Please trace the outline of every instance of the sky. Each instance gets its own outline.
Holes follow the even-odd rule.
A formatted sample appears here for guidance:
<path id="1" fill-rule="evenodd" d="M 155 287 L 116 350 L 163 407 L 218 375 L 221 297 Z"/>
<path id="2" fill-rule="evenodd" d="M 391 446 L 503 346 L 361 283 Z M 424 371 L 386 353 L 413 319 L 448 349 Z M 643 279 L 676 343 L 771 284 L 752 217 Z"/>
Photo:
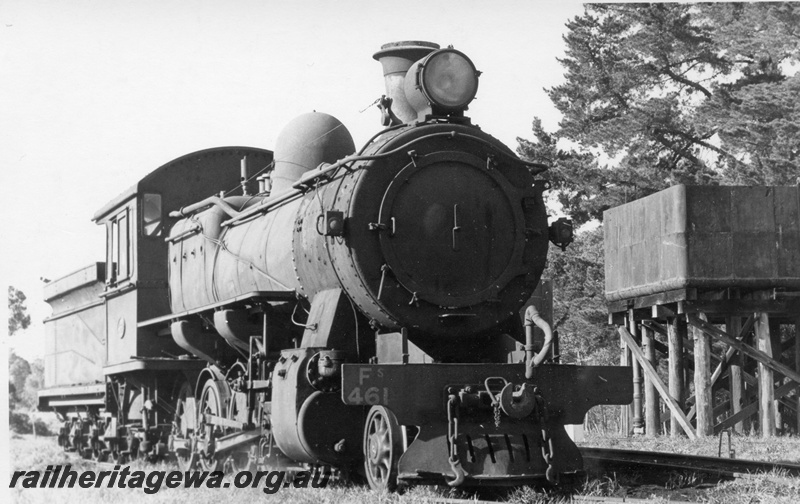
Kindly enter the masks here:
<path id="1" fill-rule="evenodd" d="M 0 194 L 6 210 L 2 225 L 0 279 L 26 293 L 33 326 L 15 336 L 10 346 L 28 359 L 43 355 L 43 320 L 51 310 L 42 300 L 42 278 L 55 279 L 104 258 L 104 232 L 89 220 L 95 211 L 152 170 L 186 153 L 211 147 L 241 145 L 272 149 L 283 126 L 295 116 L 314 110 L 335 115 L 350 131 L 358 148 L 380 128 L 378 109 L 369 105 L 384 92 L 381 66 L 371 57 L 384 43 L 405 40 L 427 40 L 465 52 L 482 72 L 477 98 L 468 113 L 475 123 L 516 150 L 516 137 L 530 138 L 533 117 L 541 117 L 546 129 L 555 129 L 560 117 L 543 90 L 563 82 L 563 69 L 555 59 L 564 55 L 564 23 L 582 12 L 582 4 L 572 1 L 384 1 L 158 0 L 121 1 L 117 0 L 4 0 L 0 5 Z"/>

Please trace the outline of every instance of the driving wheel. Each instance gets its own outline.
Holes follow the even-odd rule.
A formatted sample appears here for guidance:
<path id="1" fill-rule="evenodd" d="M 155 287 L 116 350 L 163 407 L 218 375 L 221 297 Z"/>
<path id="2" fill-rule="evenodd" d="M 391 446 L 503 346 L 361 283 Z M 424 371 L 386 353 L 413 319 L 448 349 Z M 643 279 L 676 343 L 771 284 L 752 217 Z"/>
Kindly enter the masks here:
<path id="1" fill-rule="evenodd" d="M 229 394 L 226 382 L 209 379 L 204 385 L 199 405 L 198 424 L 197 435 L 199 440 L 204 441 L 206 447 L 216 439 L 224 434 L 223 430 L 220 426 L 206 423 L 205 415 L 211 415 L 224 418 Z M 209 472 L 222 470 L 222 461 L 217 458 L 211 449 L 196 450 L 198 464 L 202 469 Z"/>
<path id="2" fill-rule="evenodd" d="M 173 420 L 173 430 L 172 435 L 177 438 L 184 439 L 189 439 L 194 434 L 188 430 L 188 423 L 190 414 L 187 410 L 187 400 L 193 396 L 192 387 L 185 381 L 178 391 L 175 401 L 175 412 Z M 197 459 L 190 444 L 188 449 L 183 449 L 175 450 L 175 454 L 176 460 L 181 471 L 185 471 L 194 470 Z"/>

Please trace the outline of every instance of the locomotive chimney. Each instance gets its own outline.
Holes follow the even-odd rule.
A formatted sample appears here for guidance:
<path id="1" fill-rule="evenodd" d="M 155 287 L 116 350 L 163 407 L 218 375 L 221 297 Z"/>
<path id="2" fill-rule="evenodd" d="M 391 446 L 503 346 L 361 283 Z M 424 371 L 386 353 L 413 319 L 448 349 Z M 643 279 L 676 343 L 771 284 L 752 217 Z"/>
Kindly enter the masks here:
<path id="1" fill-rule="evenodd" d="M 435 50 L 441 48 L 438 44 L 421 41 L 402 41 L 382 45 L 381 50 L 374 54 L 373 58 L 381 63 L 383 68 L 387 96 L 392 99 L 392 110 L 397 117 L 405 123 L 409 123 L 417 118 L 417 113 L 409 104 L 404 91 L 404 82 L 406 74 L 411 65 Z"/>

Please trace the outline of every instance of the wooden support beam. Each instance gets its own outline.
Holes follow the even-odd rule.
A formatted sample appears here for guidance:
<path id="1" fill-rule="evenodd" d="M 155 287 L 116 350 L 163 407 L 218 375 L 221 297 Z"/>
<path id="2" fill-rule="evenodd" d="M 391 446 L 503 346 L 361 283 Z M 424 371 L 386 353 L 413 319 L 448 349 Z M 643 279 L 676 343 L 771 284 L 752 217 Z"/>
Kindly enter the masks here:
<path id="1" fill-rule="evenodd" d="M 645 423 L 646 435 L 653 438 L 659 434 L 659 426 L 660 422 L 659 415 L 659 400 L 657 392 L 649 376 L 645 373 L 645 386 L 644 390 L 645 400 Z M 654 369 L 657 365 L 655 350 L 655 344 L 654 331 L 646 327 L 642 327 L 642 346 L 644 355 Z"/>
<path id="2" fill-rule="evenodd" d="M 720 379 L 728 368 L 728 365 L 733 361 L 738 354 L 736 349 L 732 347 L 729 347 L 718 364 L 711 376 L 711 382 L 712 392 L 717 390 L 720 383 Z M 731 334 L 738 334 L 737 340 L 743 343 L 754 324 L 754 317 L 751 315 L 743 326 L 735 331 L 727 331 Z M 691 420 L 694 414 L 694 408 L 688 415 Z M 738 325 L 741 325 L 740 320 Z"/>
<path id="3" fill-rule="evenodd" d="M 756 388 L 758 384 L 758 381 L 756 377 L 747 372 L 743 370 L 742 373 L 743 378 L 746 384 L 750 385 L 752 388 Z"/>
<path id="4" fill-rule="evenodd" d="M 683 412 L 684 404 L 684 359 L 683 342 L 686 331 L 686 324 L 681 317 L 674 317 L 668 320 L 668 351 L 669 358 L 668 362 L 669 372 L 669 395 L 673 397 L 678 408 Z M 671 415 L 670 430 L 670 436 L 675 437 L 681 433 L 677 417 L 674 413 Z"/>
<path id="5" fill-rule="evenodd" d="M 651 307 L 651 318 L 650 322 L 656 323 L 655 320 L 667 320 L 675 316 L 675 312 L 677 309 L 677 307 L 673 308 L 659 305 L 655 305 Z"/>
<path id="6" fill-rule="evenodd" d="M 800 309 L 800 299 L 727 299 L 713 300 L 698 299 L 684 301 L 683 308 L 685 313 L 728 314 L 755 313 L 753 312 L 778 314 L 797 313 Z"/>
<path id="7" fill-rule="evenodd" d="M 634 339 L 624 327 L 619 327 L 618 330 L 622 340 L 626 343 L 632 354 L 642 367 L 644 371 L 650 378 L 664 401 L 679 424 L 683 427 L 684 431 L 690 439 L 697 439 L 693 428 L 674 398 L 670 395 L 666 387 L 660 379 L 655 370 L 646 358 Z"/>
<path id="8" fill-rule="evenodd" d="M 740 411 L 734 415 L 730 416 L 721 422 L 714 426 L 714 433 L 717 434 L 721 431 L 728 428 L 737 423 L 739 423 L 748 418 L 754 415 L 758 412 L 758 401 L 749 404 L 740 409 Z"/>
<path id="9" fill-rule="evenodd" d="M 783 397 L 778 400 L 786 409 L 790 414 L 796 414 L 797 410 L 796 397 Z"/>
<path id="10" fill-rule="evenodd" d="M 696 289 L 681 289 L 670 291 L 644 296 L 626 300 L 612 301 L 607 304 L 609 313 L 623 313 L 631 309 L 639 310 L 644 308 L 649 309 L 654 306 L 675 303 L 682 300 L 694 298 L 696 295 Z"/>
<path id="11" fill-rule="evenodd" d="M 765 365 L 774 371 L 781 373 L 788 378 L 800 384 L 800 373 L 794 371 L 788 367 L 782 364 L 763 352 L 752 347 L 733 338 L 723 331 L 691 314 L 686 316 L 689 324 L 700 329 L 707 334 L 735 348 L 744 354 Z"/>
<path id="12" fill-rule="evenodd" d="M 667 338 L 668 336 L 667 329 L 663 326 L 657 322 L 652 320 L 643 320 L 641 324 L 643 327 L 648 329 Z M 668 355 L 669 350 L 667 345 L 657 340 L 655 335 L 652 340 L 652 343 L 656 351 L 661 353 L 664 355 Z"/>
<path id="13" fill-rule="evenodd" d="M 641 324 L 666 337 L 668 333 L 666 328 L 661 324 L 653 320 L 644 320 Z"/>
<path id="14" fill-rule="evenodd" d="M 729 347 L 722 361 L 718 364 L 711 376 L 709 384 L 709 394 L 713 394 L 714 388 L 715 386 L 727 367 L 727 363 L 735 354 L 736 350 Z M 687 401 L 691 402 L 694 398 L 695 402 L 686 416 L 691 420 L 693 419 L 697 411 L 697 401 L 695 395 L 689 397 Z"/>
<path id="15" fill-rule="evenodd" d="M 734 347 L 729 347 L 712 374 L 711 379 L 712 388 L 716 384 L 727 369 L 737 351 Z M 730 325 L 728 328 L 728 334 L 738 334 L 736 340 L 743 343 L 748 332 L 752 329 L 755 320 L 753 316 L 750 316 L 742 327 L 741 321 L 738 317 L 734 317 L 736 320 L 734 324 L 735 326 L 732 330 Z"/>
<path id="16" fill-rule="evenodd" d="M 696 399 L 694 395 L 690 395 L 686 401 L 687 404 L 692 404 L 692 405 L 686 415 L 689 421 L 694 421 L 696 414 Z M 744 382 L 751 386 L 753 389 L 757 389 L 758 385 L 758 379 L 752 375 L 748 373 L 743 371 L 742 375 Z M 715 418 L 716 417 L 716 413 L 714 413 Z"/>
<path id="17" fill-rule="evenodd" d="M 655 349 L 670 357 L 670 363 L 672 359 L 671 355 L 675 355 L 669 344 L 672 332 L 675 328 L 675 322 L 681 325 L 681 329 L 679 333 L 681 340 L 679 344 L 680 355 L 684 355 L 684 348 L 691 348 L 691 344 L 686 336 L 687 332 L 686 327 L 686 323 L 683 318 L 676 315 L 675 317 L 668 319 L 666 328 L 657 322 L 651 320 L 642 322 L 642 325 L 664 336 L 667 340 L 667 345 L 657 342 Z M 685 361 L 682 366 L 688 366 L 688 370 L 693 370 L 693 365 L 690 361 Z M 666 351 L 661 349 L 666 347 Z"/>
<path id="18" fill-rule="evenodd" d="M 714 426 L 714 433 L 716 434 L 723 430 L 756 414 L 759 410 L 759 401 L 754 401 L 741 409 L 738 413 L 727 418 L 718 424 Z M 800 384 L 793 382 L 789 382 L 775 389 L 775 397 L 781 398 L 787 395 L 800 386 Z"/>
<path id="19" fill-rule="evenodd" d="M 741 320 L 737 317 L 733 317 L 731 322 L 727 326 L 728 330 L 728 334 L 737 334 L 736 340 L 743 343 L 748 333 L 753 327 L 755 320 L 755 318 L 751 315 L 743 326 L 741 324 Z M 732 360 L 738 349 L 730 346 L 726 351 L 723 357 L 711 377 L 712 386 L 716 383 L 725 371 Z"/>
<path id="20" fill-rule="evenodd" d="M 713 416 L 712 412 L 713 404 L 713 396 L 711 392 L 710 354 L 711 356 L 710 339 L 700 328 L 693 327 L 692 332 L 694 344 L 694 358 L 695 370 L 694 375 L 695 397 L 695 407 L 697 412 L 696 425 L 696 432 L 699 437 L 705 437 L 713 434 Z"/>
<path id="21" fill-rule="evenodd" d="M 652 342 L 655 351 L 660 353 L 663 355 L 668 355 L 668 346 L 665 344 L 661 342 L 656 339 L 655 335 L 653 335 Z"/>
<path id="22" fill-rule="evenodd" d="M 776 415 L 774 385 L 774 373 L 772 369 L 765 364 L 759 361 L 758 368 L 759 392 L 759 414 L 760 426 L 762 437 L 773 437 L 775 434 Z M 755 330 L 758 349 L 762 352 L 769 358 L 773 358 L 772 351 L 771 333 L 769 326 L 769 315 L 765 312 L 757 313 L 757 318 L 755 326 Z"/>
<path id="23" fill-rule="evenodd" d="M 729 410 L 730 406 L 730 400 L 725 400 L 718 404 L 713 408 L 713 416 L 715 419 L 723 414 Z"/>
<path id="24" fill-rule="evenodd" d="M 775 317 L 770 316 L 769 322 L 770 338 L 772 349 L 772 355 L 778 361 L 782 361 L 782 334 L 779 320 Z M 776 435 L 783 434 L 783 408 L 781 407 L 779 399 L 775 397 L 773 402 L 775 415 L 775 423 Z M 773 389 L 773 396 L 774 392 L 775 384 L 780 385 L 784 383 L 784 378 L 778 374 L 774 376 Z M 789 367 L 793 367 L 789 361 Z"/>
<path id="25" fill-rule="evenodd" d="M 642 325 L 646 326 L 652 329 L 668 338 L 668 331 L 660 324 L 652 320 L 642 321 Z M 693 348 L 693 342 L 687 337 L 685 331 L 684 334 L 683 348 L 691 352 Z M 657 343 L 656 349 L 664 353 L 663 346 L 658 346 L 664 344 Z M 721 359 L 712 353 L 711 356 L 712 360 L 717 361 Z M 688 369 L 694 369 L 689 362 L 690 368 Z M 674 317 L 678 317 L 676 313 Z"/>

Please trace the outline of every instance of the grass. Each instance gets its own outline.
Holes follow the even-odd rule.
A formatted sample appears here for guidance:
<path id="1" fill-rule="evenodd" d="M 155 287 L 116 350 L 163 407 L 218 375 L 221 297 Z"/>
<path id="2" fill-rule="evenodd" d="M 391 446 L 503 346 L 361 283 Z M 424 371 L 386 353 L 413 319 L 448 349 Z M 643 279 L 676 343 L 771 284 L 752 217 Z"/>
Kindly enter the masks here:
<path id="1" fill-rule="evenodd" d="M 696 473 L 675 471 L 671 476 L 666 489 L 645 487 L 637 488 L 637 495 L 627 494 L 631 497 L 644 498 L 659 498 L 665 489 L 669 491 L 671 499 L 725 504 L 800 503 L 800 478 L 793 478 L 777 472 L 740 478 L 715 485 L 706 484 Z M 651 438 L 640 436 L 627 437 L 619 436 L 590 436 L 580 445 L 585 446 L 662 452 L 715 457 L 719 454 L 719 437 L 711 437 L 689 440 L 684 436 L 674 438 L 667 436 Z M 768 462 L 783 462 L 800 463 L 800 437 L 788 436 L 765 439 L 755 435 L 731 435 L 731 447 L 735 453 L 735 458 Z M 583 493 L 609 496 L 624 493 L 638 482 L 630 480 L 637 475 L 606 475 L 606 481 L 588 481 Z M 728 457 L 727 434 L 722 441 L 722 457 Z"/>
<path id="2" fill-rule="evenodd" d="M 365 487 L 349 486 L 333 486 L 323 489 L 306 489 L 284 488 L 271 495 L 265 494 L 261 488 L 236 489 L 232 484 L 230 488 L 162 489 L 156 494 L 145 494 L 141 489 L 121 488 L 61 489 L 9 489 L 10 501 L 16 503 L 97 503 L 120 504 L 142 502 L 184 504 L 262 502 L 298 504 L 359 504 L 363 503 L 396 504 L 432 503 L 443 498 L 476 498 L 468 493 L 428 487 L 413 487 L 401 495 L 374 493 Z M 595 497 L 604 496 L 646 498 L 658 502 L 682 500 L 726 504 L 785 503 L 800 503 L 800 478 L 791 478 L 777 472 L 736 480 L 713 486 L 704 484 L 696 474 L 676 471 L 665 488 L 643 485 L 636 474 L 611 474 L 587 480 L 580 485 L 574 501 L 580 502 L 582 496 Z M 71 464 L 74 470 L 94 469 L 93 465 L 72 454 L 61 452 L 54 437 L 15 436 L 10 441 L 11 470 L 43 470 L 49 464 Z M 589 446 L 661 451 L 699 455 L 716 456 L 718 443 L 716 437 L 692 442 L 685 438 L 593 437 L 582 444 Z M 768 440 L 749 436 L 733 436 L 732 443 L 738 458 L 771 461 L 800 461 L 800 437 L 785 437 Z M 541 491 L 525 487 L 509 493 L 505 500 L 514 504 L 532 503 L 569 502 L 569 497 L 562 493 Z M 174 470 L 173 466 L 163 464 L 155 466 L 133 463 L 132 470 Z"/>
<path id="3" fill-rule="evenodd" d="M 145 494 L 142 489 L 124 488 L 52 488 L 23 489 L 18 482 L 17 488 L 9 489 L 9 495 L 14 503 L 68 503 L 83 504 L 94 503 L 117 504 L 133 503 L 196 504 L 214 504 L 252 502 L 301 504 L 432 503 L 436 498 L 462 496 L 446 490 L 426 487 L 411 488 L 403 495 L 374 493 L 366 487 L 333 485 L 323 489 L 304 488 L 298 489 L 292 487 L 282 488 L 272 495 L 262 492 L 263 487 L 240 489 L 231 484 L 230 488 L 215 488 L 171 489 L 163 487 L 155 494 Z M 63 452 L 57 445 L 55 437 L 35 437 L 27 435 L 12 435 L 10 442 L 10 471 L 27 470 L 44 471 L 47 465 L 71 465 L 73 471 L 96 470 L 92 463 L 81 459 L 75 454 Z M 150 471 L 156 470 L 171 471 L 177 468 L 167 463 L 149 465 L 134 461 L 130 469 Z M 227 475 L 224 481 L 230 483 L 233 479 Z"/>

